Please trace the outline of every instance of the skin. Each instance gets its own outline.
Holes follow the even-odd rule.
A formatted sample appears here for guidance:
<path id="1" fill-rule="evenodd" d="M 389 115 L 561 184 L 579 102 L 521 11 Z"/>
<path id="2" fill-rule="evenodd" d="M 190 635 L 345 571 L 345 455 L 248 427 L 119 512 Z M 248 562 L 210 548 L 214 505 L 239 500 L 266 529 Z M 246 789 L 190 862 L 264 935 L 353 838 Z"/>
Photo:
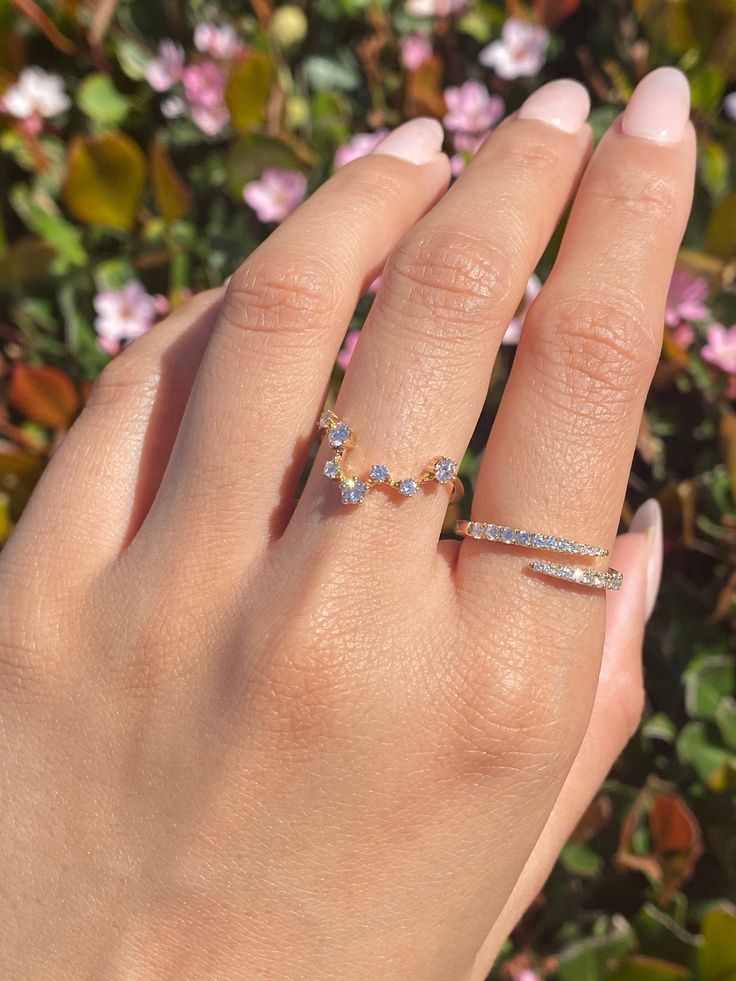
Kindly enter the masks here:
<path id="1" fill-rule="evenodd" d="M 588 127 L 572 135 L 535 120 L 515 118 L 500 126 L 448 194 L 449 167 L 442 153 L 422 166 L 377 153 L 342 168 L 245 261 L 225 290 L 200 295 L 126 350 L 101 375 L 87 407 L 56 454 L 0 561 L 0 867 L 0 974 L 16 981 L 206 979 L 483 979 L 508 931 L 543 884 L 557 853 L 637 723 L 643 701 L 640 652 L 646 605 L 647 536 L 615 537 L 644 398 L 658 356 L 665 294 L 689 209 L 693 178 L 694 136 L 664 146 L 612 128 L 591 159 Z M 388 260 L 383 282 L 340 392 L 336 411 L 360 434 L 355 458 L 414 473 L 439 452 L 460 459 L 481 409 L 498 345 L 548 239 L 572 197 L 574 202 L 557 265 L 530 313 L 478 480 L 473 515 L 605 545 L 626 577 L 623 592 L 611 596 L 526 574 L 524 553 L 472 541 L 438 543 L 448 492 L 432 484 L 409 502 L 377 492 L 360 508 L 344 509 L 322 472 L 323 448 L 296 508 L 292 503 L 345 326 L 363 289 Z"/>

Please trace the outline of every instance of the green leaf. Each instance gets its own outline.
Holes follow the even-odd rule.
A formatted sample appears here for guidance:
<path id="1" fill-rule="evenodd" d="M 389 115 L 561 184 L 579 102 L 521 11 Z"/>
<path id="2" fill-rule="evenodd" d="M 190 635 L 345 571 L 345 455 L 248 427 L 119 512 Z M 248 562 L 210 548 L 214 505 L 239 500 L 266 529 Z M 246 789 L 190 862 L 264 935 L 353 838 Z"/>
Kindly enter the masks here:
<path id="1" fill-rule="evenodd" d="M 642 727 L 642 734 L 649 739 L 657 739 L 669 743 L 673 743 L 677 732 L 675 724 L 668 716 L 663 713 L 657 713 L 646 720 Z"/>
<path id="2" fill-rule="evenodd" d="M 275 78 L 275 70 L 272 60 L 264 53 L 254 50 L 248 58 L 234 68 L 229 77 L 226 88 L 225 98 L 235 129 L 243 133 L 256 127 L 264 120 L 268 101 Z"/>
<path id="3" fill-rule="evenodd" d="M 361 85 L 361 74 L 357 63 L 351 52 L 346 49 L 340 49 L 332 59 L 315 54 L 304 61 L 304 68 L 311 87 L 318 91 L 322 90 L 335 89 L 346 91 L 353 91 Z"/>
<path id="4" fill-rule="evenodd" d="M 715 109 L 720 103 L 723 97 L 725 82 L 722 72 L 715 66 L 704 63 L 689 73 L 692 104 L 694 108 L 706 112 Z"/>
<path id="5" fill-rule="evenodd" d="M 711 213 L 706 232 L 706 248 L 709 253 L 725 259 L 731 258 L 736 252 L 736 192 L 732 192 L 722 199 L 718 206 Z"/>
<path id="6" fill-rule="evenodd" d="M 646 903 L 638 913 L 634 924 L 639 942 L 639 950 L 645 955 L 670 961 L 690 967 L 694 967 L 699 947 L 699 939 L 687 931 L 666 913 L 652 903 Z"/>
<path id="7" fill-rule="evenodd" d="M 705 726 L 698 722 L 691 722 L 684 727 L 677 741 L 677 751 L 679 759 L 693 767 L 699 777 L 713 789 L 721 790 L 728 785 L 736 774 L 736 758 L 720 747 L 714 745 L 709 741 Z"/>
<path id="8" fill-rule="evenodd" d="M 715 715 L 715 719 L 724 742 L 729 749 L 736 752 L 736 699 L 728 697 L 721 700 L 717 707 Z"/>
<path id="9" fill-rule="evenodd" d="M 736 981 L 736 912 L 732 908 L 714 907 L 707 912 L 702 923 L 703 944 L 700 955 L 700 968 L 699 981 Z"/>
<path id="10" fill-rule="evenodd" d="M 71 267 L 85 265 L 87 258 L 80 229 L 68 221 L 59 211 L 55 202 L 39 189 L 32 191 L 27 185 L 17 184 L 10 190 L 9 199 L 14 209 L 29 229 L 38 235 L 53 248 L 56 254 L 53 265 L 56 272 L 64 274 Z"/>
<path id="11" fill-rule="evenodd" d="M 610 929 L 604 936 L 595 936 L 569 945 L 559 953 L 556 977 L 561 981 L 597 981 L 606 977 L 611 961 L 617 961 L 627 956 L 635 946 L 636 939 L 630 924 L 622 917 L 615 917 Z"/>
<path id="12" fill-rule="evenodd" d="M 277 138 L 256 134 L 249 134 L 236 141 L 228 155 L 226 165 L 228 184 L 234 197 L 242 200 L 242 191 L 246 183 L 259 178 L 266 167 L 277 167 L 287 169 L 304 169 L 304 164 L 290 146 Z"/>
<path id="13" fill-rule="evenodd" d="M 685 698 L 687 711 L 691 718 L 709 720 L 715 720 L 717 706 L 722 698 L 733 694 L 736 683 L 736 664 L 733 658 L 725 655 L 716 655 L 699 659 L 686 670 L 684 678 L 685 682 Z"/>
<path id="14" fill-rule="evenodd" d="M 118 132 L 111 132 L 102 135 L 90 137 L 79 135 L 73 138 L 69 151 L 67 180 L 63 192 L 65 202 L 75 219 L 88 224 L 106 226 L 127 231 L 135 222 L 145 181 L 146 165 L 144 154 L 138 145 L 128 135 Z"/>
<path id="15" fill-rule="evenodd" d="M 603 868 L 603 858 L 592 847 L 581 843 L 567 843 L 562 852 L 560 858 L 563 868 L 571 874 L 586 878 L 595 878 Z"/>
<path id="16" fill-rule="evenodd" d="M 624 962 L 618 969 L 606 976 L 606 981 L 686 981 L 692 977 L 691 972 L 686 968 L 664 960 L 637 955 Z"/>
<path id="17" fill-rule="evenodd" d="M 698 167 L 702 182 L 711 195 L 717 199 L 721 198 L 728 189 L 730 164 L 728 154 L 722 145 L 714 140 L 700 140 L 698 147 Z"/>
<path id="18" fill-rule="evenodd" d="M 92 120 L 104 127 L 113 127 L 121 123 L 128 114 L 131 104 L 129 100 L 117 90 L 109 75 L 102 73 L 95 73 L 85 77 L 80 84 L 77 93 L 77 103 L 80 109 Z"/>

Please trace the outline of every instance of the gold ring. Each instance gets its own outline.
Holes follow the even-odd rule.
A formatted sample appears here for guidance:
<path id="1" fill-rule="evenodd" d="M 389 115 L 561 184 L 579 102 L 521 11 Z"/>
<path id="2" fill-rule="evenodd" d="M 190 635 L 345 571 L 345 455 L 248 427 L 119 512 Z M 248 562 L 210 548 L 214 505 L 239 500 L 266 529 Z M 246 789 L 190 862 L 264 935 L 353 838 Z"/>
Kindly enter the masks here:
<path id="1" fill-rule="evenodd" d="M 331 410 L 325 410 L 320 417 L 318 427 L 333 451 L 333 456 L 324 463 L 323 472 L 326 477 L 339 482 L 342 504 L 362 504 L 371 488 L 378 486 L 392 488 L 405 497 L 414 497 L 421 486 L 432 481 L 450 487 L 451 491 L 450 501 L 461 498 L 464 489 L 462 482 L 457 475 L 458 464 L 449 457 L 439 456 L 433 459 L 417 478 L 407 477 L 397 478 L 391 475 L 389 468 L 384 464 L 376 464 L 371 467 L 367 475 L 360 477 L 345 470 L 345 459 L 348 452 L 355 444 L 356 438 L 354 431 Z"/>
<path id="2" fill-rule="evenodd" d="M 457 521 L 456 533 L 464 537 L 533 549 L 591 557 L 606 557 L 610 553 L 605 548 L 586 544 L 562 537 L 537 533 L 502 525 L 473 521 Z M 615 569 L 598 570 L 574 565 L 560 564 L 544 560 L 533 560 L 528 565 L 532 571 L 551 577 L 594 588 L 617 591 L 622 587 L 623 575 Z"/>

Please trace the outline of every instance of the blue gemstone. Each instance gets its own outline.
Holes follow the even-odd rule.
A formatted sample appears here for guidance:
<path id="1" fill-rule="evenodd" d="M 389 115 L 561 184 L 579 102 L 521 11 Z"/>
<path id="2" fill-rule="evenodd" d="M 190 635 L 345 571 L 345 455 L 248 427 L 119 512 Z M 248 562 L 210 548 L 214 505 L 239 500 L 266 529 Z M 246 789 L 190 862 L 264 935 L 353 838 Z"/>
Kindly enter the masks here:
<path id="1" fill-rule="evenodd" d="M 345 504 L 361 504 L 365 498 L 368 488 L 365 482 L 353 479 L 342 482 L 341 489 L 342 502 Z"/>
<path id="2" fill-rule="evenodd" d="M 390 475 L 388 467 L 384 465 L 374 465 L 370 471 L 370 477 L 373 482 L 388 482 Z"/>
<path id="3" fill-rule="evenodd" d="M 345 445 L 349 439 L 351 434 L 350 428 L 344 423 L 338 422 L 329 433 L 329 443 L 334 447 L 339 447 Z"/>

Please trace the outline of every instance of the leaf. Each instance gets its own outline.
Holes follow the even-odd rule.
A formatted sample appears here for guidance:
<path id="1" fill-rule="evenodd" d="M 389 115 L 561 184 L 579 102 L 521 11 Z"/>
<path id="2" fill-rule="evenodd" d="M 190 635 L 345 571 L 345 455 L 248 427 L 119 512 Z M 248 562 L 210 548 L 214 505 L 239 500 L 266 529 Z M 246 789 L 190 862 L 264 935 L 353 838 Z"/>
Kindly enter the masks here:
<path id="1" fill-rule="evenodd" d="M 587 845 L 579 843 L 568 843 L 563 849 L 560 858 L 562 866 L 568 873 L 584 878 L 595 878 L 601 871 L 603 867 L 603 858 L 594 849 Z"/>
<path id="2" fill-rule="evenodd" d="M 446 113 L 446 108 L 442 85 L 444 73 L 444 64 L 441 58 L 434 56 L 425 61 L 416 69 L 407 74 L 405 102 L 406 106 L 406 114 L 411 117 L 426 114 L 436 117 L 441 117 Z"/>
<path id="3" fill-rule="evenodd" d="M 677 740 L 677 753 L 681 762 L 691 765 L 701 780 L 714 790 L 721 791 L 730 785 L 736 775 L 736 757 L 731 755 L 724 749 L 711 743 L 708 738 L 704 724 L 697 722 L 691 722 L 684 727 Z"/>
<path id="4" fill-rule="evenodd" d="M 606 976 L 609 965 L 612 960 L 619 960 L 628 955 L 635 945 L 636 939 L 631 927 L 623 917 L 618 916 L 613 919 L 612 927 L 606 935 L 593 937 L 574 943 L 564 948 L 558 955 L 555 977 L 562 981 L 592 981 Z"/>
<path id="5" fill-rule="evenodd" d="M 16 522 L 20 518 L 22 511 L 43 471 L 45 461 L 40 457 L 27 451 L 0 451 L 0 490 L 6 497 L 8 510 L 11 521 Z"/>
<path id="6" fill-rule="evenodd" d="M 692 104 L 694 108 L 706 112 L 715 109 L 720 103 L 723 97 L 725 82 L 723 75 L 720 69 L 710 64 L 702 64 L 689 73 L 689 80 L 691 91 Z"/>
<path id="7" fill-rule="evenodd" d="M 254 51 L 233 69 L 228 79 L 225 94 L 225 100 L 232 118 L 233 126 L 240 132 L 246 132 L 256 127 L 264 120 L 272 86 L 275 80 L 275 70 L 272 61 L 265 53 Z"/>
<path id="8" fill-rule="evenodd" d="M 706 234 L 706 250 L 713 255 L 726 259 L 731 258 L 736 252 L 736 192 L 732 192 L 722 199 L 716 208 L 711 212 Z"/>
<path id="9" fill-rule="evenodd" d="M 731 908 L 714 907 L 707 912 L 702 922 L 703 946 L 701 947 L 699 981 L 736 981 L 736 912 Z"/>
<path id="10" fill-rule="evenodd" d="M 0 281 L 15 282 L 22 284 L 41 279 L 46 275 L 48 268 L 56 256 L 56 251 L 52 246 L 38 238 L 29 236 L 17 240 L 4 252 L 0 256 Z"/>
<path id="11" fill-rule="evenodd" d="M 343 48 L 337 51 L 335 55 L 330 58 L 318 55 L 309 56 L 303 63 L 303 67 L 311 87 L 317 91 L 333 89 L 349 92 L 358 89 L 361 83 L 361 74 L 357 63 L 351 51 Z"/>
<path id="12" fill-rule="evenodd" d="M 627 960 L 614 972 L 606 975 L 606 981 L 686 981 L 692 977 L 691 972 L 686 968 L 671 962 L 641 955 L 635 955 Z"/>
<path id="13" fill-rule="evenodd" d="M 736 699 L 728 697 L 721 700 L 716 710 L 715 720 L 717 724 L 725 745 L 732 751 L 736 752 Z"/>
<path id="14" fill-rule="evenodd" d="M 277 167 L 287 169 L 302 169 L 304 164 L 294 149 L 282 140 L 264 135 L 252 133 L 242 137 L 233 145 L 227 157 L 226 168 L 230 190 L 235 198 L 242 199 L 243 186 L 250 181 L 258 179 L 266 167 Z"/>
<path id="15" fill-rule="evenodd" d="M 681 796 L 674 793 L 658 793 L 653 800 L 649 816 L 649 824 L 655 853 L 662 866 L 661 888 L 658 899 L 662 906 L 666 906 L 673 893 L 685 882 L 691 878 L 702 853 L 702 839 L 701 830 L 697 820 Z"/>
<path id="16" fill-rule="evenodd" d="M 160 132 L 155 137 L 150 149 L 150 170 L 153 193 L 157 208 L 163 217 L 170 221 L 183 218 L 189 210 L 191 205 L 192 193 L 176 169 Z"/>
<path id="17" fill-rule="evenodd" d="M 666 959 L 693 968 L 699 948 L 699 938 L 688 932 L 666 913 L 650 902 L 647 902 L 638 913 L 634 924 L 639 942 L 640 952 L 648 956 Z"/>
<path id="18" fill-rule="evenodd" d="M 74 217 L 87 224 L 107 226 L 126 231 L 135 223 L 146 174 L 146 162 L 140 147 L 127 135 L 115 131 L 98 136 L 74 136 L 69 150 L 67 178 L 63 193 L 65 203 Z"/>
<path id="19" fill-rule="evenodd" d="M 52 429 L 67 429 L 72 422 L 80 406 L 79 394 L 72 380 L 58 368 L 47 365 L 35 367 L 19 361 L 14 366 L 7 394 L 8 403 L 31 421 Z"/>
<path id="20" fill-rule="evenodd" d="M 727 468 L 732 496 L 736 502 L 736 412 L 729 411 L 724 413 L 721 417 L 719 428 L 719 438 L 721 454 Z"/>
<path id="21" fill-rule="evenodd" d="M 702 139 L 698 145 L 698 165 L 701 179 L 706 188 L 715 199 L 720 199 L 728 189 L 729 179 L 729 169 L 730 163 L 728 154 L 722 145 L 714 140 Z"/>
<path id="22" fill-rule="evenodd" d="M 14 209 L 24 222 L 28 228 L 44 239 L 54 251 L 54 270 L 63 273 L 70 267 L 84 265 L 87 257 L 83 244 L 81 229 L 67 220 L 60 212 L 55 202 L 38 187 L 33 191 L 26 184 L 17 184 L 10 190 L 9 199 Z"/>
<path id="23" fill-rule="evenodd" d="M 92 73 L 82 80 L 77 91 L 76 101 L 79 107 L 89 118 L 106 127 L 118 125 L 124 120 L 130 110 L 131 104 L 127 98 L 117 90 L 110 76 L 104 73 Z"/>
<path id="24" fill-rule="evenodd" d="M 721 699 L 734 693 L 736 686 L 736 663 L 729 655 L 714 655 L 698 659 L 686 670 L 684 677 L 686 710 L 692 719 L 715 720 L 717 706 Z"/>

